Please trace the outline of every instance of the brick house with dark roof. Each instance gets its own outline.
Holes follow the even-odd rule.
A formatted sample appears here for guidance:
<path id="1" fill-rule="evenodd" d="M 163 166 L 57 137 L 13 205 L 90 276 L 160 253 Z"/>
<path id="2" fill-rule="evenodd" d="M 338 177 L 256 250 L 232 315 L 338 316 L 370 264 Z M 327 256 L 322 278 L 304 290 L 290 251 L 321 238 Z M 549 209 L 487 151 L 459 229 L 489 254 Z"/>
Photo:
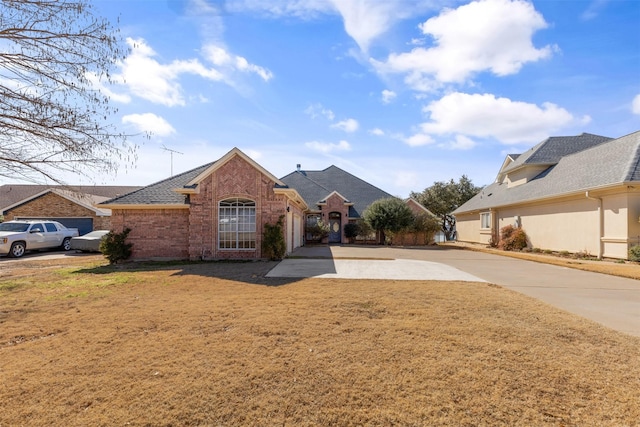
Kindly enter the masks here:
<path id="1" fill-rule="evenodd" d="M 262 258 L 262 233 L 266 223 L 273 224 L 283 215 L 287 253 L 305 243 L 304 228 L 307 221 L 322 220 L 331 226 L 330 242 L 344 242 L 344 225 L 359 218 L 366 207 L 377 199 L 391 197 L 388 193 L 334 166 L 321 171 L 304 171 L 299 168 L 285 177 L 278 179 L 235 147 L 220 159 L 116 198 L 100 203 L 97 207 L 112 209 L 112 229 L 119 231 L 130 227 L 128 239 L 133 245 L 133 259 L 251 259 Z"/>
<path id="2" fill-rule="evenodd" d="M 95 204 L 140 188 L 139 186 L 56 186 L 17 184 L 7 184 L 0 186 L 0 213 L 6 221 L 14 219 L 43 219 L 56 220 L 69 227 L 78 228 L 80 233 L 84 234 L 96 229 L 111 229 L 110 219 L 111 213 L 110 209 L 96 208 Z"/>
<path id="3" fill-rule="evenodd" d="M 454 211 L 458 240 L 482 243 L 498 238 L 499 230 L 507 225 L 521 226 L 529 238 L 531 247 L 558 251 L 585 252 L 595 256 L 627 259 L 629 247 L 640 242 L 640 131 L 615 139 L 584 133 L 580 135 L 548 138 L 521 155 L 508 155 L 498 172 L 495 182 L 487 186 L 474 197 Z"/>

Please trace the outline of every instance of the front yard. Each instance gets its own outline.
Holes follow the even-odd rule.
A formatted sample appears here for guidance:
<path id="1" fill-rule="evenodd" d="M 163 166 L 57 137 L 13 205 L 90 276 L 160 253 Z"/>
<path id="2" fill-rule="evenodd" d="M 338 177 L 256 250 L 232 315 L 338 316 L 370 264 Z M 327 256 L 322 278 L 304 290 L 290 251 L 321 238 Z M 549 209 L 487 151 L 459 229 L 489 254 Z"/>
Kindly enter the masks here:
<path id="1" fill-rule="evenodd" d="M 342 280 L 292 280 L 263 278 L 274 262 L 137 265 L 101 268 L 98 257 L 73 260 L 80 265 L 55 264 L 17 269 L 0 277 L 0 425 L 222 425 L 227 426 L 304 425 L 564 425 L 637 425 L 640 414 L 640 339 L 615 332 L 498 286 L 479 283 Z"/>

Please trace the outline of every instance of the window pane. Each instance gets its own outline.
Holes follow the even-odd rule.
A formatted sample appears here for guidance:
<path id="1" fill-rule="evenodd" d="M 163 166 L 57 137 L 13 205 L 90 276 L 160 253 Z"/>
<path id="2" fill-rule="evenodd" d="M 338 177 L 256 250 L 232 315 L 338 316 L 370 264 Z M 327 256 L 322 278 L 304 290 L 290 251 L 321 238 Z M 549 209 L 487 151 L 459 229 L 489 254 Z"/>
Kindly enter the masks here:
<path id="1" fill-rule="evenodd" d="M 247 199 L 229 199 L 219 202 L 218 240 L 220 249 L 255 249 L 256 232 L 256 221 L 255 202 Z"/>

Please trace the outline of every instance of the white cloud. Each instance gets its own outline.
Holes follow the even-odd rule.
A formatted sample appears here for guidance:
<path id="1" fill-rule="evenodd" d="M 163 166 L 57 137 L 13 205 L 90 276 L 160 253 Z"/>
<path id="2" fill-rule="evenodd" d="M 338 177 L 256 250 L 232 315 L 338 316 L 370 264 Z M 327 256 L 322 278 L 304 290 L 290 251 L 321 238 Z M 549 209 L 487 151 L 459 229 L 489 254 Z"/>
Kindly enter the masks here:
<path id="1" fill-rule="evenodd" d="M 314 18 L 320 14 L 333 13 L 334 9 L 329 1 L 323 0 L 271 0 L 267 1 L 261 0 L 229 0 L 225 2 L 227 10 L 231 12 L 245 12 L 249 11 L 260 12 L 274 17 L 287 16 L 291 16 L 303 19 L 310 19 Z"/>
<path id="2" fill-rule="evenodd" d="M 513 144 L 538 142 L 554 132 L 576 120 L 568 111 L 552 103 L 544 103 L 540 106 L 533 104 L 515 101 L 505 98 L 497 98 L 491 94 L 468 94 L 455 92 L 447 95 L 439 100 L 432 102 L 423 109 L 430 117 L 430 121 L 419 125 L 422 132 L 411 137 L 419 141 L 421 136 L 427 140 L 433 135 L 443 135 L 454 134 L 480 138 L 494 138 L 505 144 Z M 410 145 L 416 145 L 409 141 L 405 141 Z"/>
<path id="3" fill-rule="evenodd" d="M 582 13 L 581 18 L 586 21 L 593 19 L 597 17 L 601 11 L 611 0 L 592 0 L 587 9 Z"/>
<path id="4" fill-rule="evenodd" d="M 321 15 L 338 14 L 342 17 L 345 31 L 358 45 L 361 51 L 366 52 L 373 41 L 388 31 L 397 21 L 415 16 L 419 12 L 430 9 L 447 0 L 429 1 L 402 0 L 269 0 L 227 0 L 225 3 L 227 11 L 236 12 L 252 11 L 277 17 L 284 16 L 290 16 L 302 19 L 313 19 Z"/>
<path id="5" fill-rule="evenodd" d="M 394 100 L 397 96 L 397 94 L 390 90 L 386 90 L 386 89 L 382 91 L 382 101 L 384 104 L 388 104 Z"/>
<path id="6" fill-rule="evenodd" d="M 385 1 L 377 0 L 330 0 L 343 18 L 345 30 L 349 36 L 353 38 L 363 52 L 367 51 L 371 42 L 376 38 L 386 32 L 391 26 L 395 20 L 406 14 L 399 6 L 400 2 Z"/>
<path id="7" fill-rule="evenodd" d="M 135 126 L 139 132 L 147 132 L 152 134 L 155 136 L 164 137 L 176 133 L 175 129 L 163 118 L 152 113 L 147 113 L 143 114 L 134 114 L 123 116 L 121 121 L 125 124 L 131 124 Z"/>
<path id="8" fill-rule="evenodd" d="M 378 136 L 382 136 L 386 134 L 385 133 L 382 129 L 378 128 L 374 128 L 369 131 L 370 134 Z"/>
<path id="9" fill-rule="evenodd" d="M 410 146 L 420 146 L 433 144 L 435 141 L 431 136 L 424 133 L 417 133 L 403 140 Z"/>
<path id="10" fill-rule="evenodd" d="M 202 51 L 206 58 L 220 69 L 205 66 L 199 59 L 174 60 L 169 63 L 161 63 L 155 58 L 159 55 L 142 39 L 126 38 L 132 52 L 119 65 L 121 69 L 121 74 L 114 77 L 128 87 L 131 94 L 157 104 L 168 106 L 184 106 L 186 102 L 180 82 L 182 75 L 187 74 L 194 75 L 210 81 L 221 82 L 233 85 L 232 77 L 235 72 L 252 73 L 257 75 L 265 81 L 270 80 L 273 76 L 270 71 L 262 67 L 249 63 L 245 58 L 231 54 L 221 47 L 216 45 L 208 45 L 203 47 Z M 116 94 L 112 92 L 104 92 L 118 101 L 125 102 L 131 101 L 128 95 Z"/>
<path id="11" fill-rule="evenodd" d="M 405 82 L 416 90 L 431 91 L 439 87 L 440 83 L 463 83 L 479 72 L 489 71 L 498 76 L 503 76 L 517 73 L 525 63 L 537 61 L 551 56 L 553 48 L 548 46 L 538 49 L 532 45 L 532 36 L 536 31 L 548 27 L 541 14 L 536 11 L 531 3 L 523 0 L 478 0 L 454 9 L 446 9 L 438 16 L 431 18 L 419 26 L 422 32 L 434 39 L 434 47 L 418 47 L 407 53 L 391 54 L 385 62 L 370 61 L 381 73 L 406 73 Z"/>
<path id="12" fill-rule="evenodd" d="M 338 129 L 348 133 L 352 133 L 358 130 L 359 126 L 359 124 L 357 120 L 350 118 L 349 119 L 343 120 L 332 125 L 331 124 L 331 128 L 336 129 Z"/>
<path id="13" fill-rule="evenodd" d="M 309 115 L 313 119 L 322 116 L 331 121 L 335 118 L 335 114 L 329 109 L 324 108 L 320 103 L 316 103 L 308 106 L 305 110 L 305 114 Z"/>
<path id="14" fill-rule="evenodd" d="M 132 94 L 151 102 L 168 106 L 185 105 L 185 101 L 179 81 L 180 75 L 185 73 L 194 74 L 213 81 L 221 81 L 225 77 L 215 69 L 207 69 L 197 59 L 185 60 L 175 60 L 168 64 L 162 64 L 155 59 L 158 54 L 142 39 L 126 38 L 131 50 L 130 54 L 121 65 L 122 72 L 121 77 L 130 90 Z"/>
<path id="15" fill-rule="evenodd" d="M 344 140 L 342 140 L 337 143 L 331 143 L 315 141 L 306 142 L 305 145 L 308 148 L 326 154 L 335 151 L 349 151 L 351 148 L 350 144 Z"/>
<path id="16" fill-rule="evenodd" d="M 273 76 L 272 72 L 262 67 L 249 63 L 244 57 L 232 55 L 219 45 L 210 44 L 203 47 L 202 51 L 207 59 L 217 66 L 232 71 L 236 71 L 255 73 L 265 81 L 269 81 Z"/>
<path id="17" fill-rule="evenodd" d="M 438 145 L 443 148 L 454 150 L 469 150 L 473 148 L 477 145 L 476 142 L 466 136 L 462 135 L 456 135 L 455 140 L 449 142 L 444 144 Z"/>
<path id="18" fill-rule="evenodd" d="M 636 95 L 632 102 L 632 111 L 635 115 L 636 114 L 640 115 L 640 94 Z"/>

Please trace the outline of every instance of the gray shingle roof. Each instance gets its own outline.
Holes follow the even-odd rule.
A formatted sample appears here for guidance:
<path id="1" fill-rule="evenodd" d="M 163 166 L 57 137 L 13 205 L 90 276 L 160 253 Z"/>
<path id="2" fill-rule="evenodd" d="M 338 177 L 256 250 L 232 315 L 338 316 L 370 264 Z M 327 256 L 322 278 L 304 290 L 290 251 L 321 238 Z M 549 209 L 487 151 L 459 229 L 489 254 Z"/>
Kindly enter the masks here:
<path id="1" fill-rule="evenodd" d="M 360 217 L 365 209 L 372 203 L 379 199 L 393 197 L 390 194 L 337 167 L 333 165 L 321 171 L 294 171 L 280 180 L 298 192 L 311 209 L 317 208 L 318 203 L 322 201 L 334 191 L 346 198 L 354 205 L 349 208 L 349 216 L 353 218 Z"/>
<path id="2" fill-rule="evenodd" d="M 47 190 L 53 189 L 68 190 L 76 192 L 83 195 L 88 195 L 97 196 L 101 198 L 111 198 L 131 192 L 141 188 L 140 186 L 96 186 L 80 185 L 76 186 L 44 185 L 12 184 L 0 185 L 0 211 L 7 207 L 28 199 Z"/>
<path id="3" fill-rule="evenodd" d="M 613 139 L 611 138 L 592 134 L 584 133 L 577 136 L 570 136 L 550 137 L 536 145 L 526 152 L 514 157 L 511 155 L 514 160 L 505 170 L 505 172 L 513 170 L 526 164 L 532 165 L 534 164 L 538 165 L 555 164 L 562 158 L 566 156 L 598 145 Z"/>
<path id="4" fill-rule="evenodd" d="M 494 183 L 486 187 L 477 195 L 454 211 L 454 214 L 503 206 L 568 194 L 573 194 L 602 187 L 636 181 L 640 181 L 640 131 L 614 140 L 602 141 L 587 149 L 564 156 L 546 170 L 527 183 L 510 188 L 506 184 Z"/>
<path id="5" fill-rule="evenodd" d="M 187 196 L 173 191 L 177 188 L 182 188 L 193 179 L 216 162 L 212 162 L 155 183 L 119 197 L 101 203 L 104 205 L 112 204 L 125 205 L 129 204 L 133 205 L 148 204 L 166 205 L 187 203 Z"/>

